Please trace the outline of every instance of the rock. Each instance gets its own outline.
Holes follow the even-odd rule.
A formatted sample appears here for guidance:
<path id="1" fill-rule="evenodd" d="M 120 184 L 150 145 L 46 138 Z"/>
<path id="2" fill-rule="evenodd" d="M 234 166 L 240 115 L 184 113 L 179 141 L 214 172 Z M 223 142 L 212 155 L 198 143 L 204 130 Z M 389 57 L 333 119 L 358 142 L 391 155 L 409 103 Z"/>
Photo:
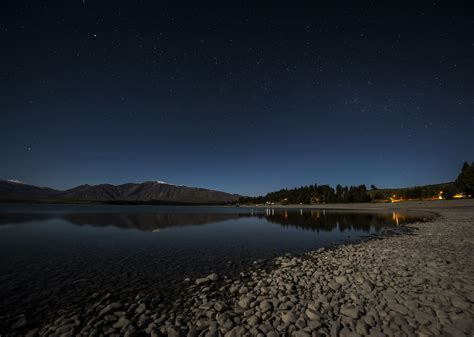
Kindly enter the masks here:
<path id="1" fill-rule="evenodd" d="M 473 330 L 474 328 L 474 320 L 466 319 L 457 319 L 452 322 L 452 326 L 461 331 L 467 334 Z"/>
<path id="2" fill-rule="evenodd" d="M 150 317 L 145 314 L 144 314 L 140 316 L 137 324 L 138 324 L 139 327 L 144 328 L 142 327 L 147 327 L 152 321 Z"/>
<path id="3" fill-rule="evenodd" d="M 154 329 L 152 331 L 151 329 L 150 336 L 151 337 L 162 337 L 162 335 L 158 330 Z"/>
<path id="4" fill-rule="evenodd" d="M 400 304 L 396 303 L 390 303 L 389 306 L 391 309 L 403 315 L 407 315 L 408 311 L 408 309 L 404 306 Z"/>
<path id="5" fill-rule="evenodd" d="M 200 278 L 196 279 L 195 284 L 198 285 L 202 285 L 210 282 L 212 281 L 208 278 L 206 277 L 204 278 Z"/>
<path id="6" fill-rule="evenodd" d="M 338 337 L 341 329 L 341 323 L 338 321 L 335 321 L 331 322 L 330 336 L 333 337 Z"/>
<path id="7" fill-rule="evenodd" d="M 146 310 L 146 305 L 145 303 L 141 303 L 135 310 L 135 313 L 139 315 L 145 312 Z"/>
<path id="8" fill-rule="evenodd" d="M 281 317 L 282 321 L 287 324 L 291 323 L 295 323 L 298 317 L 297 316 L 294 312 L 290 311 L 289 312 L 282 314 Z"/>
<path id="9" fill-rule="evenodd" d="M 62 326 L 57 329 L 56 330 L 56 334 L 61 335 L 70 332 L 74 329 L 75 325 L 74 323 L 69 323 L 71 324 L 66 324 Z"/>
<path id="10" fill-rule="evenodd" d="M 260 318 L 254 315 L 250 316 L 247 320 L 247 322 L 251 327 L 255 326 L 261 322 Z"/>
<path id="11" fill-rule="evenodd" d="M 469 302 L 474 303 L 474 291 L 466 291 L 465 296 L 465 297 Z"/>
<path id="12" fill-rule="evenodd" d="M 369 281 L 368 280 L 364 280 L 362 284 L 362 289 L 366 292 L 372 292 L 374 288 L 373 284 Z"/>
<path id="13" fill-rule="evenodd" d="M 423 325 L 428 323 L 431 322 L 435 322 L 436 320 L 436 318 L 429 314 L 418 309 L 415 309 L 413 312 L 416 320 L 421 324 Z"/>
<path id="14" fill-rule="evenodd" d="M 122 304 L 117 302 L 113 302 L 104 307 L 99 313 L 99 316 L 103 316 L 107 314 L 111 313 L 118 310 L 122 308 Z"/>
<path id="15" fill-rule="evenodd" d="M 249 308 L 251 301 L 251 299 L 250 298 L 246 296 L 242 296 L 238 302 L 238 305 L 243 308 L 245 309 Z"/>
<path id="16" fill-rule="evenodd" d="M 304 318 L 300 318 L 296 321 L 295 325 L 298 329 L 302 329 L 306 328 L 307 325 L 305 320 Z"/>
<path id="17" fill-rule="evenodd" d="M 319 279 L 320 277 L 324 275 L 324 273 L 320 271 L 315 271 L 313 274 L 313 278 L 315 279 Z"/>
<path id="18" fill-rule="evenodd" d="M 452 297 L 451 300 L 451 304 L 455 307 L 465 310 L 468 310 L 470 306 L 468 302 L 461 297 Z"/>
<path id="19" fill-rule="evenodd" d="M 297 261 L 294 259 L 291 260 L 287 262 L 283 262 L 281 263 L 281 267 L 284 268 L 293 267 L 297 265 Z"/>
<path id="20" fill-rule="evenodd" d="M 292 335 L 295 337 L 312 337 L 310 336 L 312 335 L 307 332 L 303 330 L 299 330 L 297 331 Z"/>
<path id="21" fill-rule="evenodd" d="M 466 335 L 466 334 L 453 325 L 448 325 L 443 328 L 443 336 L 450 337 L 465 337 Z"/>
<path id="22" fill-rule="evenodd" d="M 216 316 L 216 320 L 219 325 L 223 325 L 230 317 L 230 315 L 226 312 L 222 313 L 218 313 Z"/>
<path id="23" fill-rule="evenodd" d="M 238 291 L 240 295 L 248 293 L 248 288 L 244 286 L 245 287 L 240 287 Z"/>
<path id="24" fill-rule="evenodd" d="M 339 333 L 339 337 L 362 337 L 359 333 L 353 332 L 349 329 L 346 327 L 344 327 Z"/>
<path id="25" fill-rule="evenodd" d="M 208 311 L 212 308 L 214 307 L 214 303 L 212 302 L 206 302 L 202 304 L 199 307 L 199 309 L 202 309 Z"/>
<path id="26" fill-rule="evenodd" d="M 319 329 L 322 325 L 323 324 L 319 321 L 315 320 L 311 321 L 309 321 L 308 320 L 307 325 L 311 332 L 312 331 Z"/>
<path id="27" fill-rule="evenodd" d="M 341 285 L 343 285 L 347 283 L 348 283 L 348 281 L 347 277 L 343 276 L 339 276 L 335 278 L 335 282 Z"/>
<path id="28" fill-rule="evenodd" d="M 273 303 L 267 300 L 261 301 L 259 307 L 262 313 L 268 312 L 269 311 L 273 309 Z"/>
<path id="29" fill-rule="evenodd" d="M 341 284 L 340 284 L 332 281 L 328 283 L 328 287 L 335 291 L 339 290 L 339 289 L 341 286 Z"/>
<path id="30" fill-rule="evenodd" d="M 216 329 L 211 329 L 205 333 L 204 337 L 218 337 L 218 333 Z"/>
<path id="31" fill-rule="evenodd" d="M 26 337 L 34 337 L 38 336 L 39 329 L 35 328 L 36 329 L 33 329 L 29 331 L 28 332 L 25 336 Z"/>
<path id="32" fill-rule="evenodd" d="M 356 332 L 364 336 L 369 334 L 369 329 L 367 325 L 364 321 L 360 320 L 359 320 L 356 325 Z"/>
<path id="33" fill-rule="evenodd" d="M 197 337 L 198 335 L 198 334 L 195 328 L 193 327 L 191 327 L 188 332 L 186 336 L 187 337 Z"/>
<path id="34" fill-rule="evenodd" d="M 132 337 L 136 335 L 136 329 L 131 325 L 127 327 L 127 329 L 124 334 L 124 337 Z"/>
<path id="35" fill-rule="evenodd" d="M 214 305 L 214 309 L 218 312 L 222 312 L 228 309 L 227 305 L 225 303 L 221 302 L 216 302 Z"/>
<path id="36" fill-rule="evenodd" d="M 388 336 L 383 333 L 378 329 L 371 329 L 370 334 L 367 336 L 372 337 L 386 337 Z"/>
<path id="37" fill-rule="evenodd" d="M 180 337 L 181 335 L 181 331 L 179 327 L 174 325 L 171 325 L 167 327 L 167 336 L 170 337 Z"/>
<path id="38" fill-rule="evenodd" d="M 355 319 L 359 319 L 361 315 L 361 313 L 359 309 L 355 307 L 343 306 L 342 306 L 340 310 L 340 313 L 345 316 Z"/>
<path id="39" fill-rule="evenodd" d="M 413 279 L 412 277 L 411 283 L 415 286 L 417 286 L 425 283 L 426 281 L 426 279 L 419 277 L 414 277 Z"/>
<path id="40" fill-rule="evenodd" d="M 118 319 L 118 321 L 112 326 L 116 329 L 120 329 L 129 325 L 131 321 L 124 316 L 123 316 Z"/>
<path id="41" fill-rule="evenodd" d="M 11 329 L 15 330 L 23 327 L 27 325 L 28 322 L 26 318 L 25 317 L 21 317 L 20 319 L 15 322 L 15 323 L 11 325 Z"/>
<path id="42" fill-rule="evenodd" d="M 226 333 L 225 333 L 224 337 L 239 337 L 245 334 L 245 328 L 241 326 L 236 326 Z"/>
<path id="43" fill-rule="evenodd" d="M 306 315 L 310 321 L 319 321 L 322 319 L 316 311 L 309 308 L 307 308 L 305 312 Z"/>
<path id="44" fill-rule="evenodd" d="M 217 281 L 218 279 L 219 278 L 217 273 L 212 273 L 206 277 L 208 278 L 208 279 L 213 282 Z"/>
<path id="45" fill-rule="evenodd" d="M 376 323 L 374 317 L 371 315 L 365 315 L 367 316 L 363 316 L 362 319 L 367 325 L 371 327 L 375 327 L 376 325 Z"/>

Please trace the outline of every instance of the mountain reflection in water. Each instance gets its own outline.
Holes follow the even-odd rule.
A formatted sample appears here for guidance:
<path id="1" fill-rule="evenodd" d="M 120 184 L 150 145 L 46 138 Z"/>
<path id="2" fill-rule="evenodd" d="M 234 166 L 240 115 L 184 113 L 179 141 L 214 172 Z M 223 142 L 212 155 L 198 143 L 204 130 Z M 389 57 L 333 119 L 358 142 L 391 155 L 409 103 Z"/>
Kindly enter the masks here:
<path id="1" fill-rule="evenodd" d="M 393 226 L 415 220 L 416 218 L 395 212 L 389 213 L 375 213 L 314 210 L 285 210 L 273 209 L 244 212 L 218 212 L 214 213 L 200 212 L 191 212 L 127 213 L 116 213 L 112 212 L 96 213 L 0 213 L 0 225 L 10 225 L 57 219 L 65 220 L 73 225 L 102 227 L 111 226 L 126 229 L 135 229 L 143 231 L 155 231 L 167 228 L 202 225 L 223 222 L 229 220 L 248 219 L 255 218 L 286 227 L 294 227 L 317 232 L 322 231 L 332 231 L 337 230 L 342 231 L 354 229 L 368 232 L 372 228 L 378 231 L 381 227 L 389 225 Z"/>

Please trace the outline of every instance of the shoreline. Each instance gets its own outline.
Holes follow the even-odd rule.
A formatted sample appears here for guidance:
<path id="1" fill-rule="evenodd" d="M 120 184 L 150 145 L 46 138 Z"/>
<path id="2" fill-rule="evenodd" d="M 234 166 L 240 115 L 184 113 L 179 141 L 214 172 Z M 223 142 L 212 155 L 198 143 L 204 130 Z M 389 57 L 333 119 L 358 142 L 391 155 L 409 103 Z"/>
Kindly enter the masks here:
<path id="1" fill-rule="evenodd" d="M 194 297 L 201 300 L 188 314 L 187 320 L 200 325 L 200 317 L 209 315 L 209 311 L 203 312 L 204 307 L 215 311 L 217 324 L 209 324 L 209 332 L 215 331 L 228 337 L 244 335 L 278 336 L 282 333 L 298 337 L 317 336 L 471 336 L 474 331 L 474 264 L 471 260 L 474 247 L 474 200 L 415 202 L 391 204 L 364 205 L 363 210 L 381 210 L 428 211 L 439 215 L 426 222 L 420 222 L 405 225 L 413 232 L 392 236 L 383 236 L 326 249 L 309 252 L 302 257 L 287 256 L 276 258 L 274 268 L 268 273 L 261 269 L 253 270 L 247 280 L 228 281 L 224 287 L 229 293 L 225 296 L 220 295 L 220 300 L 229 303 L 234 320 L 240 322 L 228 330 L 218 311 L 221 305 L 211 287 L 192 286 Z M 322 208 L 302 205 L 284 205 L 277 208 L 300 208 L 361 210 L 360 204 L 347 205 L 326 205 Z M 174 328 L 170 325 L 160 328 L 161 332 L 169 335 Z"/>
<path id="2" fill-rule="evenodd" d="M 258 204 L 250 204 L 240 205 L 241 208 L 264 208 L 297 209 L 301 208 L 304 209 L 327 210 L 352 210 L 350 211 L 365 210 L 371 211 L 378 210 L 383 210 L 387 211 L 392 210 L 426 210 L 435 211 L 439 209 L 454 208 L 474 207 L 474 199 L 458 199 L 456 200 L 433 200 L 427 201 L 417 200 L 392 203 L 378 203 L 374 202 L 360 203 L 347 203 L 325 204 L 315 204 L 311 205 L 305 204 L 274 205 Z"/>
<path id="3" fill-rule="evenodd" d="M 407 233 L 366 238 L 356 243 L 349 243 L 308 252 L 300 256 L 281 256 L 274 259 L 270 268 L 256 266 L 238 278 L 232 279 L 213 274 L 189 281 L 188 285 L 170 306 L 154 306 L 151 299 L 138 296 L 133 303 L 112 302 L 113 296 L 100 299 L 91 307 L 83 308 L 82 312 L 58 312 L 56 319 L 34 331 L 30 331 L 30 336 L 115 335 L 132 336 L 139 335 L 162 336 L 223 336 L 227 337 L 248 336 L 295 336 L 299 337 L 318 336 L 471 336 L 474 331 L 474 263 L 471 258 L 474 247 L 474 200 L 469 200 L 416 202 L 389 204 L 340 204 L 317 207 L 310 205 L 274 205 L 274 208 L 309 208 L 321 210 L 339 210 L 432 212 L 439 215 L 424 222 L 406 224 Z M 21 326 L 21 319 L 13 324 Z"/>

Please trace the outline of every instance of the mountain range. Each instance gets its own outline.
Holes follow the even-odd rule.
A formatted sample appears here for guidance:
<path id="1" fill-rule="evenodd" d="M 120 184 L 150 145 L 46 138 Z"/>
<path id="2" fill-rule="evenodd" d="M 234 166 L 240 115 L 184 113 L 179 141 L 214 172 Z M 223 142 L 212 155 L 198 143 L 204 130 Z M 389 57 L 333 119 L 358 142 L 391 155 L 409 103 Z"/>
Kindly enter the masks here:
<path id="1" fill-rule="evenodd" d="M 0 202 L 55 202 L 78 203 L 96 202 L 101 203 L 136 203 L 159 204 L 226 204 L 238 200 L 240 195 L 234 194 L 202 188 L 190 187 L 179 185 L 174 185 L 159 181 L 148 181 L 141 183 L 129 183 L 118 185 L 107 184 L 91 185 L 85 184 L 63 191 L 45 187 L 41 187 L 30 185 L 14 180 L 0 180 Z"/>

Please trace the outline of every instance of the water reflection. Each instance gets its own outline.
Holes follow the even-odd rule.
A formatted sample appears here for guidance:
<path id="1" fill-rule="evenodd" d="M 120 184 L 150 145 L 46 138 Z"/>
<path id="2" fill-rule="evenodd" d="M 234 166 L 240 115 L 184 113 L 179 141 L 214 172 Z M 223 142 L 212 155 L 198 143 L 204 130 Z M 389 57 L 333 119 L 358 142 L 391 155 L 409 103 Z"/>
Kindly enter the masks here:
<path id="1" fill-rule="evenodd" d="M 395 212 L 391 213 L 375 213 L 305 210 L 301 209 L 297 210 L 281 210 L 270 208 L 263 210 L 251 210 L 247 212 L 219 212 L 215 213 L 197 212 L 188 212 L 184 213 L 176 212 L 141 213 L 116 213 L 112 212 L 92 213 L 0 213 L 0 226 L 12 225 L 57 219 L 64 220 L 72 224 L 82 226 L 86 225 L 99 227 L 112 226 L 125 229 L 137 229 L 142 231 L 157 232 L 161 229 L 177 227 L 203 225 L 223 222 L 228 220 L 249 219 L 254 218 L 287 227 L 294 227 L 317 232 L 339 230 L 339 231 L 352 230 L 369 231 L 374 228 L 377 232 L 383 226 L 396 226 L 417 219 L 414 217 Z"/>
<path id="2" fill-rule="evenodd" d="M 385 226 L 395 226 L 412 221 L 416 221 L 417 217 L 402 214 L 397 212 L 387 213 L 339 212 L 334 211 L 328 212 L 324 210 L 318 211 L 314 210 L 308 211 L 298 210 L 300 211 L 289 212 L 288 210 L 278 211 L 274 209 L 267 209 L 264 216 L 267 221 L 285 226 L 292 226 L 316 232 L 323 231 L 332 231 L 336 229 L 340 231 L 351 230 L 370 231 L 371 229 L 378 231 Z"/>

